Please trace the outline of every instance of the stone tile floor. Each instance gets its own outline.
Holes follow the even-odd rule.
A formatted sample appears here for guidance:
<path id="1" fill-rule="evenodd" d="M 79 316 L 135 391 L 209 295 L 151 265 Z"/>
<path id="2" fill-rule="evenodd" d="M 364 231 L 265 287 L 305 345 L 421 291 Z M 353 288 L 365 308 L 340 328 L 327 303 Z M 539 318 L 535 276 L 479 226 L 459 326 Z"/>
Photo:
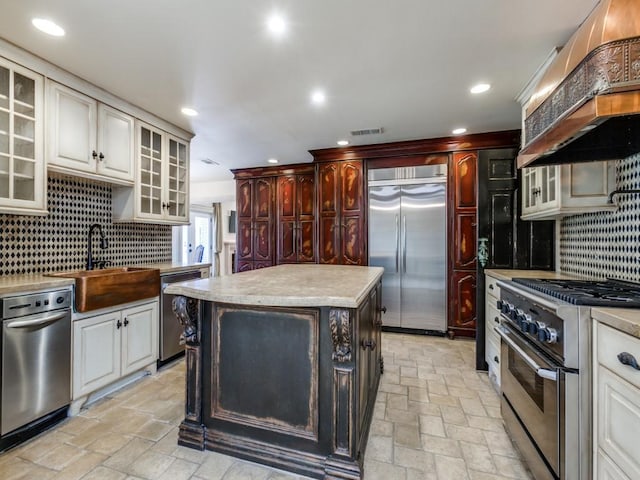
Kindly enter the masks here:
<path id="1" fill-rule="evenodd" d="M 384 333 L 382 342 L 385 366 L 376 403 L 365 460 L 365 480 L 489 480 L 530 479 L 502 425 L 498 398 L 485 373 L 475 371 L 474 342 L 462 339 L 453 341 L 441 338 Z M 38 437 L 0 456 L 0 480 L 82 479 L 87 480 L 132 480 L 137 479 L 184 480 L 294 480 L 300 477 L 212 452 L 202 452 L 177 446 L 178 426 L 183 417 L 184 361 L 180 362 L 111 395 Z"/>

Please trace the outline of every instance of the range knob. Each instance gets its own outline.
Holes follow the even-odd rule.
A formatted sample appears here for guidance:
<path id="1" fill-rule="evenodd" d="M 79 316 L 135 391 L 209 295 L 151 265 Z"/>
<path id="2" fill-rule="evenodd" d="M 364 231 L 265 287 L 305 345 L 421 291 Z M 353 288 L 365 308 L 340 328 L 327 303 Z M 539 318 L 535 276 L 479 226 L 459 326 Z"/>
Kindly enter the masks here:
<path id="1" fill-rule="evenodd" d="M 510 310 L 514 309 L 513 305 L 512 305 L 505 301 L 502 301 L 501 304 L 501 312 L 506 315 L 509 315 Z"/>
<path id="2" fill-rule="evenodd" d="M 544 342 L 549 344 L 553 344 L 557 343 L 558 337 L 556 329 L 549 327 L 545 327 L 543 328 L 539 328 L 538 333 L 538 339 L 540 342 Z"/>
<path id="3" fill-rule="evenodd" d="M 528 332 L 532 333 L 531 328 L 533 324 L 531 316 L 528 314 L 524 314 L 521 310 L 518 316 L 518 323 L 520 327 L 521 331 L 526 333 Z"/>
<path id="4" fill-rule="evenodd" d="M 542 322 L 538 321 L 532 321 L 529 326 L 529 333 L 536 335 L 538 334 L 539 330 L 545 328 L 546 325 Z"/>
<path id="5" fill-rule="evenodd" d="M 64 301 L 65 300 L 63 296 L 58 296 L 56 299 L 56 303 L 58 304 L 62 304 Z"/>

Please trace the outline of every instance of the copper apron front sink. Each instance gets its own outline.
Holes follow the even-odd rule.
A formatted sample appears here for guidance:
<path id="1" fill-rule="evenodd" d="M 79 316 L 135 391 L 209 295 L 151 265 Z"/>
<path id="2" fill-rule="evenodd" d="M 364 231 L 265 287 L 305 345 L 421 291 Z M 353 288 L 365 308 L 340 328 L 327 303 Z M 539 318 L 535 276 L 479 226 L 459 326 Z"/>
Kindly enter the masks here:
<path id="1" fill-rule="evenodd" d="M 84 312 L 109 307 L 116 305 L 158 296 L 160 292 L 160 274 L 158 269 L 139 267 L 120 267 L 106 269 L 65 272 L 46 274 L 51 276 L 75 279 L 75 304 L 77 312 Z"/>

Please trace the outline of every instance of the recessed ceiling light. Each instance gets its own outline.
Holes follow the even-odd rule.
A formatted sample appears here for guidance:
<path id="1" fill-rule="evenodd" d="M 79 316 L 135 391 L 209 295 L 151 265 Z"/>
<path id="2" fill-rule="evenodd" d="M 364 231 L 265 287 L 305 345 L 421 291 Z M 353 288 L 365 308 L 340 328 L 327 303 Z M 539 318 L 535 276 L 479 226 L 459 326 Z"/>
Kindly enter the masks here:
<path id="1" fill-rule="evenodd" d="M 198 114 L 198 113 L 195 109 L 187 107 L 183 107 L 181 110 L 182 113 L 187 116 L 197 116 Z"/>
<path id="2" fill-rule="evenodd" d="M 287 24 L 284 18 L 279 14 L 272 14 L 267 20 L 266 24 L 268 29 L 273 35 L 277 36 L 281 36 L 285 34 L 287 30 Z"/>
<path id="3" fill-rule="evenodd" d="M 277 164 L 278 162 L 278 160 L 274 158 L 271 158 L 267 160 L 268 163 L 273 164 Z"/>
<path id="4" fill-rule="evenodd" d="M 457 135 L 464 134 L 467 130 L 468 129 L 461 127 L 463 128 L 457 128 L 453 130 L 452 129 L 452 134 Z"/>
<path id="5" fill-rule="evenodd" d="M 349 145 L 349 141 L 347 140 L 341 140 L 337 141 L 337 143 L 339 146 L 345 146 Z"/>
<path id="6" fill-rule="evenodd" d="M 321 105 L 325 104 L 326 100 L 326 94 L 321 90 L 315 90 L 311 95 L 311 102 L 315 105 Z"/>
<path id="7" fill-rule="evenodd" d="M 470 88 L 470 92 L 473 94 L 477 94 L 486 92 L 487 91 L 491 88 L 491 85 L 487 83 L 479 83 Z"/>
<path id="8" fill-rule="evenodd" d="M 33 18 L 32 21 L 33 26 L 39 30 L 47 34 L 52 36 L 56 36 L 60 37 L 65 35 L 64 29 L 52 21 L 47 19 L 37 18 Z"/>

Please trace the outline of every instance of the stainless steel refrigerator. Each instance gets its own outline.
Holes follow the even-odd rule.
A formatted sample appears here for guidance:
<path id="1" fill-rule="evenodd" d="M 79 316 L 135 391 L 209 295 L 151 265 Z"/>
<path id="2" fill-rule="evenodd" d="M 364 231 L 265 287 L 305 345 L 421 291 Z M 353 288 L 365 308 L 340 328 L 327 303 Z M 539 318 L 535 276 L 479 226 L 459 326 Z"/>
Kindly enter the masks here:
<path id="1" fill-rule="evenodd" d="M 369 266 L 381 266 L 385 269 L 382 279 L 382 301 L 387 310 L 383 318 L 384 326 L 420 330 L 424 332 L 445 332 L 447 324 L 446 311 L 446 165 L 430 165 L 426 166 L 378 169 L 369 170 Z"/>

